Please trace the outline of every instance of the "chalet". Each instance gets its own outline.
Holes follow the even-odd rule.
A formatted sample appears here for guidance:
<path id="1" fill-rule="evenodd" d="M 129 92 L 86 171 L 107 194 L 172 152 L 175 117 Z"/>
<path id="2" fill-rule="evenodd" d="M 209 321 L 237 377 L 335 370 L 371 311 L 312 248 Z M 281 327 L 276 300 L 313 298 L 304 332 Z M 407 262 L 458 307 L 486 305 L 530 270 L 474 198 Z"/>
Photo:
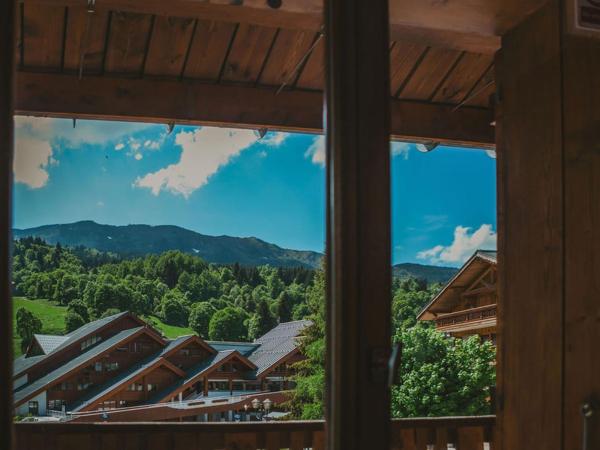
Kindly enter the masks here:
<path id="1" fill-rule="evenodd" d="M 275 393 L 289 389 L 290 365 L 302 359 L 297 347 L 297 338 L 310 322 L 302 321 L 282 323 L 252 343 L 238 342 L 207 342 L 195 335 L 184 336 L 169 340 L 149 325 L 129 312 L 123 312 L 90 323 L 64 336 L 35 335 L 25 355 L 15 360 L 13 374 L 15 412 L 19 415 L 45 416 L 49 415 L 83 421 L 87 418 L 95 420 L 108 411 L 120 420 L 138 420 L 141 414 L 145 420 L 159 420 L 177 417 L 198 417 L 207 421 L 216 410 L 221 413 L 234 410 L 241 397 L 250 395 L 245 405 L 259 395 L 274 403 L 286 397 Z M 218 419 L 228 416 L 220 414 Z"/>
<path id="2" fill-rule="evenodd" d="M 437 330 L 458 337 L 467 337 L 473 335 L 479 335 L 485 340 L 489 340 L 496 344 L 497 308 L 498 299 L 497 286 L 497 251 L 477 250 L 459 271 L 423 309 L 418 316 L 418 320 L 435 321 Z"/>

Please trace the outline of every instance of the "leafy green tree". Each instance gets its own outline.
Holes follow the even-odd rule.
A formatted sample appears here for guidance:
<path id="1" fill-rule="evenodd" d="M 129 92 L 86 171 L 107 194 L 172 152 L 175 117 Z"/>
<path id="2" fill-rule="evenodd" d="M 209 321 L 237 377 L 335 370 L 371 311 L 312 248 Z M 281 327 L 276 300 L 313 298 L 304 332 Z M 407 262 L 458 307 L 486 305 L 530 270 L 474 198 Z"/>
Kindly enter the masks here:
<path id="1" fill-rule="evenodd" d="M 86 323 L 90 320 L 89 315 L 86 304 L 81 300 L 75 300 L 70 302 L 67 308 L 67 312 L 72 312 L 80 316 Z"/>
<path id="2" fill-rule="evenodd" d="M 392 399 L 392 412 L 395 417 L 416 417 L 490 414 L 490 387 L 495 384 L 494 347 L 488 342 L 482 343 L 476 335 L 465 340 L 447 337 L 433 329 L 414 327 L 396 335 L 395 339 L 401 341 L 403 346 L 400 377 L 401 381 L 400 385 L 393 388 Z"/>
<path id="3" fill-rule="evenodd" d="M 69 333 L 81 327 L 86 323 L 83 317 L 77 313 L 73 311 L 68 311 L 65 317 L 65 324 L 66 332 Z"/>
<path id="4" fill-rule="evenodd" d="M 438 285 L 429 286 L 421 280 L 411 278 L 399 281 L 392 302 L 392 313 L 393 321 L 392 325 L 394 330 L 405 330 L 416 325 L 417 323 L 421 326 L 431 326 L 429 322 L 417 322 L 417 316 L 423 308 L 432 299 L 439 289 Z"/>
<path id="5" fill-rule="evenodd" d="M 189 310 L 185 304 L 185 298 L 178 290 L 171 290 L 165 294 L 158 308 L 158 315 L 165 323 L 176 326 L 187 326 L 189 314 Z"/>
<path id="6" fill-rule="evenodd" d="M 216 310 L 207 302 L 201 302 L 193 305 L 190 312 L 189 321 L 189 327 L 203 339 L 208 339 L 209 335 L 209 329 L 210 321 Z"/>
<path id="7" fill-rule="evenodd" d="M 322 419 L 324 411 L 325 361 L 325 276 L 324 271 L 317 271 L 313 284 L 307 291 L 307 298 L 308 306 L 311 312 L 310 319 L 312 324 L 303 331 L 304 338 L 300 342 L 299 349 L 306 359 L 294 365 L 297 371 L 296 379 L 296 387 L 290 399 L 289 406 L 293 416 L 305 420 Z"/>
<path id="8" fill-rule="evenodd" d="M 248 339 L 253 340 L 263 335 L 274 327 L 278 322 L 271 312 L 268 304 L 266 300 L 263 299 L 258 303 L 255 314 L 251 318 L 248 325 Z"/>
<path id="9" fill-rule="evenodd" d="M 79 289 L 79 276 L 75 274 L 66 273 L 58 280 L 57 280 L 55 289 L 52 298 L 56 301 L 63 305 L 67 305 L 74 300 L 78 298 L 80 294 Z"/>
<path id="10" fill-rule="evenodd" d="M 42 321 L 31 312 L 23 308 L 18 308 L 16 316 L 16 323 L 17 331 L 22 340 L 21 347 L 24 353 L 32 341 L 35 333 L 41 333 L 42 327 Z"/>
<path id="11" fill-rule="evenodd" d="M 291 321 L 292 314 L 292 310 L 293 306 L 292 303 L 292 299 L 288 292 L 284 290 L 279 296 L 277 302 L 277 313 L 280 323 L 287 322 Z"/>
<path id="12" fill-rule="evenodd" d="M 216 311 L 212 317 L 209 324 L 209 336 L 211 340 L 238 341 L 247 339 L 247 329 L 245 323 L 247 316 L 243 310 L 230 306 L 226 307 L 226 308 Z"/>
<path id="13" fill-rule="evenodd" d="M 113 316 L 120 313 L 121 311 L 118 309 L 114 308 L 110 308 L 108 309 L 102 313 L 103 314 L 99 317 L 100 319 L 108 317 Z"/>

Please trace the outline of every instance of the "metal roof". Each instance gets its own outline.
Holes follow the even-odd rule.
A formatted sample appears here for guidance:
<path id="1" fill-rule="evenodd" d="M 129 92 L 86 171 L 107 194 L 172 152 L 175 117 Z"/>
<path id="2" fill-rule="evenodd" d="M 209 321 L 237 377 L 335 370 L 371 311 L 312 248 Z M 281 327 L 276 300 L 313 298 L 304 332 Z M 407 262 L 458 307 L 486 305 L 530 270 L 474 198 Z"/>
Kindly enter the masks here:
<path id="1" fill-rule="evenodd" d="M 260 375 L 279 361 L 291 352 L 297 348 L 296 338 L 302 334 L 302 330 L 313 323 L 308 320 L 300 320 L 291 322 L 281 323 L 277 326 L 261 337 L 254 341 L 260 346 L 249 356 L 249 360 L 253 362 L 258 368 L 256 372 L 256 376 Z"/>
<path id="2" fill-rule="evenodd" d="M 34 363 L 19 366 L 23 368 L 18 371 L 15 366 L 13 372 L 13 376 L 20 374 L 22 371 L 27 369 L 46 358 L 59 352 L 70 345 L 73 344 L 83 338 L 94 333 L 111 322 L 129 314 L 129 312 L 125 311 L 88 323 L 64 336 L 59 336 L 64 340 L 43 357 L 38 359 Z M 94 348 L 92 345 L 87 351 L 88 351 Z"/>
<path id="3" fill-rule="evenodd" d="M 44 354 L 48 354 L 65 342 L 70 337 L 66 336 L 47 335 L 41 334 L 34 334 L 34 337 L 40 346 Z"/>
<path id="4" fill-rule="evenodd" d="M 242 342 L 218 341 L 205 341 L 213 348 L 219 352 L 229 350 L 236 350 L 243 355 L 247 356 L 257 349 L 260 345 L 256 343 Z"/>
<path id="5" fill-rule="evenodd" d="M 139 373 L 161 361 L 164 356 L 181 344 L 195 336 L 196 335 L 184 335 L 168 341 L 166 346 L 150 356 L 140 363 L 134 365 L 114 378 L 109 380 L 105 383 L 92 390 L 88 395 L 83 397 L 73 406 L 72 411 L 77 411 L 95 402 L 100 398 L 124 383 L 136 377 Z"/>
<path id="6" fill-rule="evenodd" d="M 16 375 L 24 371 L 39 361 L 45 358 L 46 355 L 43 355 L 27 357 L 23 355 L 13 361 L 13 375 Z"/>
<path id="7" fill-rule="evenodd" d="M 188 370 L 185 377 L 172 384 L 166 389 L 163 390 L 147 402 L 150 403 L 154 403 L 158 402 L 169 395 L 169 393 L 177 391 L 182 386 L 193 381 L 197 377 L 216 366 L 227 357 L 237 352 L 236 350 L 231 349 L 229 350 L 220 351 Z"/>
<path id="8" fill-rule="evenodd" d="M 93 347 L 75 358 L 67 362 L 60 367 L 29 384 L 23 386 L 15 391 L 14 396 L 15 405 L 19 404 L 37 392 L 52 385 L 57 379 L 67 374 L 78 367 L 90 363 L 93 359 L 120 342 L 128 338 L 136 333 L 145 327 L 137 327 L 131 329 L 125 330 Z"/>

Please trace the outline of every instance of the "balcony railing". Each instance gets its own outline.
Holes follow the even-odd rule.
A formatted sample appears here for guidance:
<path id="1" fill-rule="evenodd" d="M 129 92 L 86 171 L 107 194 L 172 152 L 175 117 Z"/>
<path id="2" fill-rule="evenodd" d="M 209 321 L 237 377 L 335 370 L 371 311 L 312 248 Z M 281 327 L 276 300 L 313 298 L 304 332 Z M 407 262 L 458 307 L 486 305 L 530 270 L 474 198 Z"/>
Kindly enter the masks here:
<path id="1" fill-rule="evenodd" d="M 447 314 L 439 315 L 436 321 L 437 328 L 440 328 L 449 326 L 488 319 L 496 317 L 497 313 L 497 304 L 493 304 L 467 310 L 455 312 Z"/>
<path id="2" fill-rule="evenodd" d="M 278 422 L 208 423 L 96 423 L 92 424 L 46 423 L 16 423 L 17 450 L 60 450 L 83 449 L 106 450 L 165 450 L 260 450 L 302 450 L 306 449 L 321 450 L 325 448 L 324 421 L 284 421 Z M 439 450 L 443 449 L 470 450 L 492 450 L 495 421 L 495 416 L 428 418 L 393 420 L 391 424 L 391 450 Z"/>

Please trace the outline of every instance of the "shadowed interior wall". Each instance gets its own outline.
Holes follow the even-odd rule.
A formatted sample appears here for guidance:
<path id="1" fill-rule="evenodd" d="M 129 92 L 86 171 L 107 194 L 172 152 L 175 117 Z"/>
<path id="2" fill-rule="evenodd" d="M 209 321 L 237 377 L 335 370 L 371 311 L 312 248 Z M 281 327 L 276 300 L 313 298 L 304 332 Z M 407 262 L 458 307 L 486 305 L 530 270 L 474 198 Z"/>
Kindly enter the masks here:
<path id="1" fill-rule="evenodd" d="M 600 261 L 600 85 L 600 39 L 567 35 L 561 3 L 552 0 L 541 10 L 506 35 L 497 63 L 499 109 L 498 113 L 499 251 L 501 308 L 499 312 L 501 324 L 499 395 L 499 448 L 514 450 L 536 448 L 582 448 L 582 425 L 581 406 L 587 397 L 600 394 Z M 591 423 L 590 449 L 597 448 L 600 426 Z"/>

